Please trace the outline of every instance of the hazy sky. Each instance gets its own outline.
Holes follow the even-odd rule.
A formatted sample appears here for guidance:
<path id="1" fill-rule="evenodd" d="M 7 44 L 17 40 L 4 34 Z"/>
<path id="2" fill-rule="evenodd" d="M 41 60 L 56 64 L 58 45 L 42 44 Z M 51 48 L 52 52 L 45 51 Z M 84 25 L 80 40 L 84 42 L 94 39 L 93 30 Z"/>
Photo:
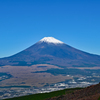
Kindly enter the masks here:
<path id="1" fill-rule="evenodd" d="M 12 55 L 21 51 L 32 45 L 44 37 L 51 36 L 64 42 L 78 49 L 91 53 L 98 54 L 100 55 L 100 0 L 0 0 L 0 58 Z"/>

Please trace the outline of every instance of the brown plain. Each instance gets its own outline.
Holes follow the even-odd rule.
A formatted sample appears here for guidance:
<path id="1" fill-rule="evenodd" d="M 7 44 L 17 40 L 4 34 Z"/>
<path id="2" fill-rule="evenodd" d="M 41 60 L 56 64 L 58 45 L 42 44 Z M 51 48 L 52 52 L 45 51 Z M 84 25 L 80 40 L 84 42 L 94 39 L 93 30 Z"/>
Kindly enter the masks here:
<path id="1" fill-rule="evenodd" d="M 46 71 L 48 69 L 54 68 L 61 69 L 63 69 L 57 66 L 46 64 L 36 64 L 38 65 L 26 66 L 4 66 L 0 67 L 0 72 L 5 72 L 12 75 L 13 77 L 9 79 L 4 80 L 0 82 L 0 86 L 35 86 L 39 87 L 43 86 L 47 84 L 55 83 L 67 80 L 67 79 L 71 79 L 73 78 L 69 76 L 65 76 L 59 75 L 55 76 L 49 73 L 43 72 L 45 73 L 33 73 L 31 72 L 40 71 Z M 45 66 L 47 67 L 44 67 Z"/>

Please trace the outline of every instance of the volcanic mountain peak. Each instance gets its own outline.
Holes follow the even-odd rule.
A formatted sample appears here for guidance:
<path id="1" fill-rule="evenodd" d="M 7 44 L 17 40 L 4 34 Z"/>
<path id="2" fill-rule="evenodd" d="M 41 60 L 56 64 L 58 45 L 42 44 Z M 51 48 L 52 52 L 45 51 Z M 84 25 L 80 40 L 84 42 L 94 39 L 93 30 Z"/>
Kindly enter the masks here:
<path id="1" fill-rule="evenodd" d="M 57 44 L 63 44 L 63 42 L 54 38 L 55 37 L 44 37 L 44 38 L 40 40 L 40 42 L 44 42 Z"/>

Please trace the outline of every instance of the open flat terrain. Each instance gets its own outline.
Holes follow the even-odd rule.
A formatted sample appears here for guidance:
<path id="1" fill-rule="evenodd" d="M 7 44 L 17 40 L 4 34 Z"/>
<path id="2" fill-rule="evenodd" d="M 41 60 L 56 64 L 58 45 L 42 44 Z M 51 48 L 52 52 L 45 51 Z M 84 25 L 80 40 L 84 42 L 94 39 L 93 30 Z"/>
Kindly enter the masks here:
<path id="1" fill-rule="evenodd" d="M 38 65 L 26 66 L 4 66 L 0 67 L 0 72 L 3 72 L 11 75 L 13 76 L 8 79 L 3 80 L 0 82 L 0 86 L 34 86 L 39 87 L 43 86 L 47 84 L 55 83 L 67 80 L 68 79 L 72 79 L 72 77 L 68 76 L 58 75 L 54 76 L 53 74 L 44 72 L 42 73 L 35 73 L 33 72 L 40 71 L 45 71 L 52 68 L 55 69 L 53 68 L 59 69 L 63 69 L 61 68 L 53 65 L 45 64 L 36 64 Z"/>

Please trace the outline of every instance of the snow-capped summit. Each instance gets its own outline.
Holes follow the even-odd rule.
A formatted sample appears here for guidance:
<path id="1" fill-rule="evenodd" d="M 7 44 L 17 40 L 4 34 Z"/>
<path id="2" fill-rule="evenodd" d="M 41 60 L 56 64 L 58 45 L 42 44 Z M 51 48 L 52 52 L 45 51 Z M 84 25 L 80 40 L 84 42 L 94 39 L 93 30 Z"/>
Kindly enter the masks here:
<path id="1" fill-rule="evenodd" d="M 45 42 L 57 44 L 63 44 L 63 42 L 54 38 L 55 37 L 44 37 L 44 38 L 39 41 L 41 42 Z"/>
<path id="2" fill-rule="evenodd" d="M 30 66 L 36 64 L 48 64 L 62 66 L 66 68 L 67 68 L 68 65 L 68 67 L 81 66 L 85 67 L 90 66 L 99 66 L 100 68 L 100 56 L 91 54 L 86 52 L 84 52 L 68 45 L 52 37 L 45 37 L 33 45 L 26 49 L 16 54 L 9 57 L 1 58 L 0 59 L 0 66 L 8 65 L 15 66 L 15 65 L 18 66 Z"/>

